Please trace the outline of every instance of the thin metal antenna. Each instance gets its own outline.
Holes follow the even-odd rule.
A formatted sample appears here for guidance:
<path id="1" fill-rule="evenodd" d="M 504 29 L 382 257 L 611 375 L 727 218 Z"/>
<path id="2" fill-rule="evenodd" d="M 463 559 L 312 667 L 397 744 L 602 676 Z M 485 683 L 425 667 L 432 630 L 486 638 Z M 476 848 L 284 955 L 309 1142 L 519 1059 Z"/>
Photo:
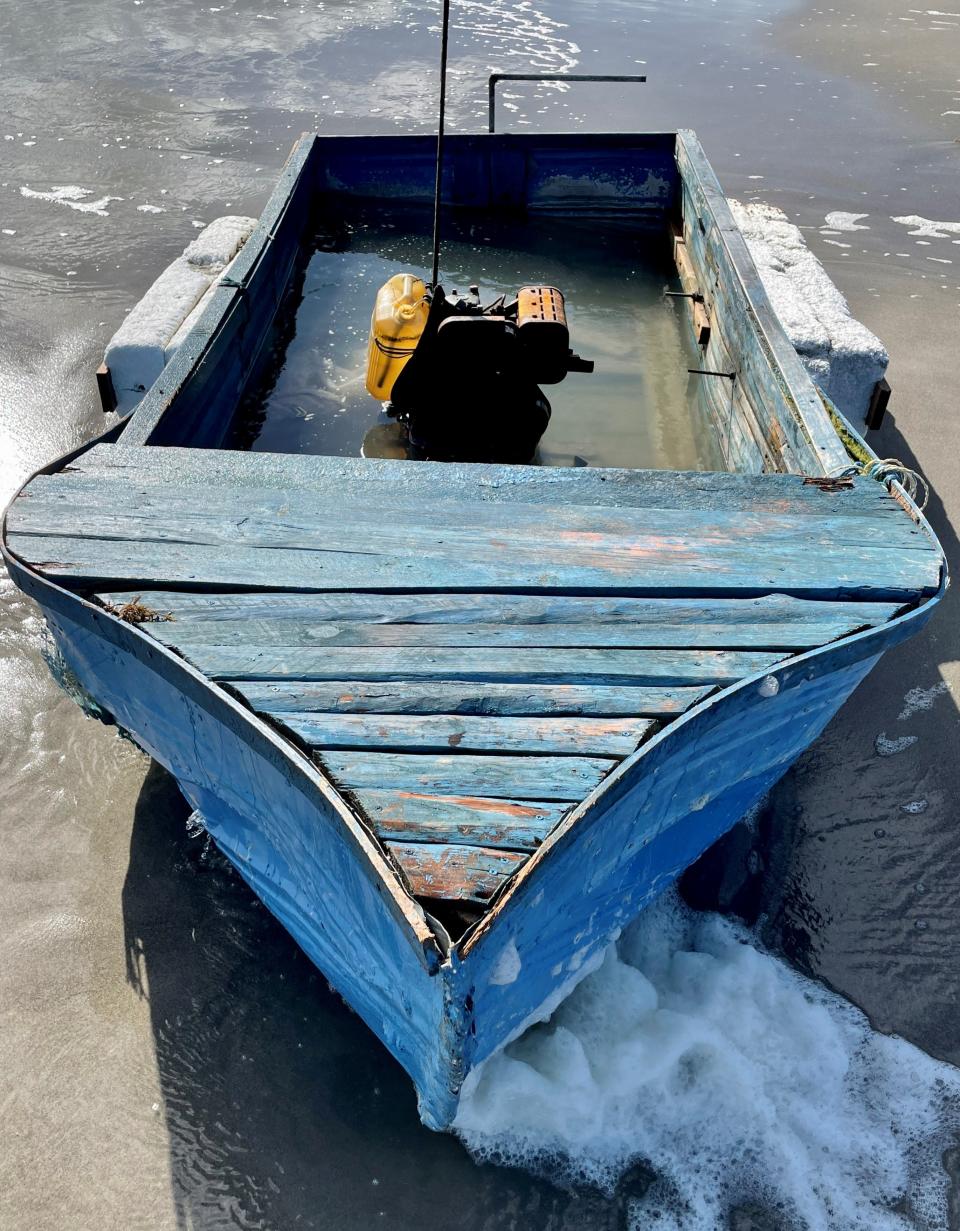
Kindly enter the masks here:
<path id="1" fill-rule="evenodd" d="M 433 233 L 433 256 L 431 286 L 435 288 L 438 284 L 440 251 L 440 219 L 443 163 L 447 57 L 448 41 L 450 0 L 443 0 L 442 13 L 439 111 L 437 143 Z"/>

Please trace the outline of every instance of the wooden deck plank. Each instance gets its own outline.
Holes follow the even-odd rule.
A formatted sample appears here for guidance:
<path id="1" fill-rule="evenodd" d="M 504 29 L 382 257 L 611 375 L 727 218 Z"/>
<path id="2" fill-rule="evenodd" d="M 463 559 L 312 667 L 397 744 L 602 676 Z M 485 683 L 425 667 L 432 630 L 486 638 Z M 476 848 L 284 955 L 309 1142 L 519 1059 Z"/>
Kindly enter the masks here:
<path id="1" fill-rule="evenodd" d="M 651 720 L 633 719 L 489 717 L 449 715 L 360 715 L 284 713 L 282 723 L 312 748 L 346 750 L 381 749 L 402 752 L 525 752 L 570 755 L 623 757 L 633 752 L 655 724 Z"/>
<path id="2" fill-rule="evenodd" d="M 244 681 L 228 679 L 222 681 L 257 710 L 276 716 L 282 722 L 288 713 L 419 714 L 463 714 L 521 716 L 571 716 L 671 718 L 708 696 L 712 686 L 625 686 L 553 684 L 476 683 L 449 680 L 381 683 L 353 679 L 328 681 Z"/>
<path id="3" fill-rule="evenodd" d="M 665 536 L 616 551 L 592 551 L 589 559 L 548 561 L 548 551 L 479 545 L 468 552 L 456 537 L 428 553 L 421 544 L 402 553 L 370 545 L 366 551 L 275 549 L 149 540 L 134 542 L 105 538 L 34 535 L 13 530 L 7 535 L 10 549 L 50 578 L 68 586 L 95 589 L 185 586 L 261 589 L 381 591 L 385 589 L 468 591 L 482 589 L 653 594 L 668 592 L 675 596 L 757 595 L 776 591 L 813 597 L 910 602 L 939 588 L 941 557 L 921 547 L 911 550 L 815 544 L 800 533 L 792 540 L 740 537 L 718 545 L 677 536 Z"/>
<path id="4" fill-rule="evenodd" d="M 694 627 L 706 623 L 757 625 L 786 621 L 795 623 L 839 619 L 854 626 L 879 624 L 893 617 L 902 608 L 898 604 L 811 600 L 776 594 L 744 599 L 651 597 L 647 598 L 487 593 L 379 594 L 265 592 L 116 591 L 97 595 L 105 604 L 115 607 L 140 599 L 158 613 L 169 613 L 175 620 L 195 627 L 225 620 L 255 620 L 435 625 L 486 624 L 664 623 Z"/>
<path id="5" fill-rule="evenodd" d="M 581 800 L 618 762 L 614 758 L 519 755 L 443 755 L 376 752 L 325 752 L 315 758 L 338 785 L 349 790 L 369 788 L 412 791 L 430 794 L 484 796 L 494 798 L 572 802 Z"/>
<path id="6" fill-rule="evenodd" d="M 80 585 L 98 582 L 255 588 L 352 590 L 391 589 L 468 590 L 482 588 L 638 594 L 760 595 L 777 591 L 818 598 L 906 598 L 936 588 L 941 563 L 927 535 L 901 510 L 898 518 L 840 511 L 857 488 L 829 493 L 810 487 L 824 502 L 820 516 L 798 516 L 787 501 L 780 510 L 623 507 L 397 499 L 390 503 L 390 517 L 349 489 L 324 500 L 314 491 L 279 488 L 212 489 L 196 500 L 196 488 L 171 483 L 139 486 L 123 480 L 57 474 L 35 478 L 7 515 L 11 545 L 50 576 Z"/>
<path id="7" fill-rule="evenodd" d="M 458 648 L 299 648 L 292 652 L 282 647 L 196 644 L 185 647 L 184 655 L 210 678 L 235 681 L 268 679 L 402 681 L 428 680 L 497 682 L 697 685 L 730 683 L 779 662 L 783 654 L 751 651 L 528 648 L 471 649 L 468 655 Z"/>
<path id="8" fill-rule="evenodd" d="M 387 842 L 388 848 L 401 866 L 415 896 L 430 899 L 456 900 L 486 904 L 502 883 L 525 863 L 528 856 L 520 853 L 482 847 L 415 843 Z"/>
<path id="9" fill-rule="evenodd" d="M 363 790 L 352 793 L 378 836 L 384 840 L 481 846 L 512 850 L 533 850 L 541 843 L 567 810 L 568 804 L 465 796 L 441 796 L 407 791 Z"/>
<path id="10" fill-rule="evenodd" d="M 325 647 L 362 648 L 550 648 L 694 648 L 782 650 L 797 651 L 825 644 L 880 620 L 861 617 L 855 620 L 838 618 L 807 622 L 777 621 L 723 623 L 663 622 L 588 624 L 371 624 L 324 622 L 303 623 L 290 620 L 237 620 L 192 623 L 180 620 L 150 624 L 147 630 L 159 641 L 188 653 L 201 645 L 242 643 L 289 649 Z"/>
<path id="11" fill-rule="evenodd" d="M 140 487 L 111 481 L 81 482 L 59 474 L 38 476 L 11 509 L 10 529 L 21 533 L 267 547 L 276 550 L 314 544 L 321 550 L 384 552 L 450 545 L 544 549 L 556 560 L 576 551 L 591 560 L 596 554 L 651 543 L 665 547 L 675 538 L 707 543 L 720 552 L 746 539 L 762 542 L 803 535 L 822 552 L 860 545 L 899 550 L 919 543 L 932 551 L 929 538 L 902 510 L 896 519 L 852 510 L 844 504 L 845 492 L 823 493 L 819 515 L 800 516 L 792 509 L 726 509 L 598 507 L 573 504 L 537 506 L 461 501 L 392 500 L 389 515 L 348 489 L 322 500 L 315 492 L 262 489 L 213 490 L 198 501 L 195 490 L 180 486 Z"/>
<path id="12" fill-rule="evenodd" d="M 818 516 L 826 509 L 904 514 L 882 485 L 871 479 L 856 479 L 853 488 L 839 493 L 824 493 L 795 475 L 633 470 L 620 468 L 516 466 L 475 463 L 446 463 L 179 448 L 140 448 L 100 444 L 71 462 L 66 474 L 85 480 L 115 478 L 142 485 L 170 484 L 210 490 L 273 486 L 311 491 L 320 499 L 335 498 L 353 490 L 361 503 L 369 499 L 379 507 L 398 498 L 552 505 L 570 503 L 616 507 L 692 508 L 735 511 L 808 511 Z"/>

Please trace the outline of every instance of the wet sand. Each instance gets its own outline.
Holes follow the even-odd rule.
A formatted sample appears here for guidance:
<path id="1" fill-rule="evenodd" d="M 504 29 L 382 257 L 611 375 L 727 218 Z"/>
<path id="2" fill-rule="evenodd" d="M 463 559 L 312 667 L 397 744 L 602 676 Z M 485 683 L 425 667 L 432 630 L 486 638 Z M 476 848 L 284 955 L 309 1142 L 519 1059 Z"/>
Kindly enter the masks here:
<path id="1" fill-rule="evenodd" d="M 639 1168 L 611 1202 L 589 1192 L 568 1193 L 514 1170 L 476 1166 L 458 1143 L 419 1126 L 409 1081 L 203 840 L 187 834 L 186 811 L 172 780 L 112 731 L 85 717 L 48 677 L 37 613 L 4 582 L 0 595 L 0 772 L 4 784 L 0 852 L 0 1226 L 22 1229 L 267 1227 L 624 1228 L 627 1200 L 649 1181 Z M 319 18 L 290 14 L 256 27 L 257 6 L 226 6 L 206 19 L 170 3 L 168 14 L 93 4 L 39 8 L 3 5 L 5 135 L 0 260 L 6 317 L 0 348 L 0 437 L 4 499 L 29 470 L 95 432 L 100 421 L 92 375 L 105 339 L 151 277 L 191 238 L 190 224 L 226 212 L 258 212 L 294 133 L 315 123 L 354 132 L 385 126 L 370 113 L 391 81 L 390 124 L 420 81 L 408 68 L 430 17 L 415 13 L 396 27 L 390 5 L 341 6 L 309 47 Z M 681 31 L 656 5 L 568 15 L 572 28 L 523 45 L 522 56 L 602 72 L 651 58 L 661 82 L 637 103 L 606 105 L 587 92 L 557 99 L 568 125 L 696 126 L 728 192 L 781 204 L 803 228 L 856 312 L 890 347 L 894 403 L 875 448 L 919 467 L 935 486 L 929 516 L 956 568 L 960 453 L 951 360 L 956 344 L 960 250 L 949 236 L 920 243 L 894 215 L 960 221 L 957 157 L 944 96 L 956 86 L 957 33 L 896 36 L 882 75 L 863 68 L 886 13 L 857 0 L 859 29 L 835 37 L 803 17 L 740 5 L 728 22 L 706 11 Z M 960 1063 L 957 822 L 960 628 L 955 590 L 921 638 L 891 653 L 774 796 L 759 854 L 769 940 L 866 1009 L 879 1028 L 898 1031 L 933 1053 Z M 18 189 L 65 184 L 121 197 L 105 219 L 22 197 Z M 350 88 L 351 69 L 377 28 L 391 48 L 378 54 L 378 98 Z M 820 235 L 828 210 L 867 211 L 870 231 Z M 507 36 L 496 33 L 462 64 L 464 75 L 497 58 Z M 741 83 L 752 74 L 777 92 L 761 109 Z M 877 755 L 878 735 L 918 738 L 895 756 Z M 950 683 L 911 714 L 907 694 Z M 744 1212 L 737 1226 L 782 1226 L 774 1216 Z M 227 16 L 258 32 L 238 47 Z M 482 90 L 461 117 L 477 124 Z M 624 30 L 631 34 L 630 63 L 621 64 Z M 748 862 L 742 841 L 731 859 Z"/>

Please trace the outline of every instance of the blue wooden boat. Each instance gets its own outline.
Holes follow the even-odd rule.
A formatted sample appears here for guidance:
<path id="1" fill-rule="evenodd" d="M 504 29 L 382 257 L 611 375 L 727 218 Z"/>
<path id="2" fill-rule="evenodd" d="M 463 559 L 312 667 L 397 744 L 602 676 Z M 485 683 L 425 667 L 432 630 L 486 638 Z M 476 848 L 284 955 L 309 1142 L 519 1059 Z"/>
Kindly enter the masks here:
<path id="1" fill-rule="evenodd" d="M 223 853 L 412 1077 L 428 1125 L 449 1126 L 465 1076 L 567 990 L 607 941 L 762 797 L 817 735 L 885 650 L 922 628 L 947 584 L 941 547 L 900 483 L 854 473 L 873 455 L 812 384 L 776 319 L 717 182 L 692 132 L 645 135 L 479 135 L 448 138 L 444 206 L 481 217 L 506 211 L 549 225 L 570 216 L 672 233 L 691 334 L 702 353 L 703 397 L 728 470 L 711 473 L 493 465 L 246 453 L 222 447 L 293 274 L 318 204 L 341 210 L 432 200 L 435 148 L 431 137 L 305 137 L 298 142 L 256 230 L 185 343 L 134 412 L 114 430 L 33 476 L 6 511 L 3 554 L 15 583 L 40 604 L 67 666 L 98 705 L 173 775 Z"/>

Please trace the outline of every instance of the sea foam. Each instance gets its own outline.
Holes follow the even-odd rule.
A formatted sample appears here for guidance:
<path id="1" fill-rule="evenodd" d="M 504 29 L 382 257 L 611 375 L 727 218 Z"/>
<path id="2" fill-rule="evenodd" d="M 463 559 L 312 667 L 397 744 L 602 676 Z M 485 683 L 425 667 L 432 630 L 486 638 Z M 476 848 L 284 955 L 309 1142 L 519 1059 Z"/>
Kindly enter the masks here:
<path id="1" fill-rule="evenodd" d="M 641 1161 L 657 1176 L 649 1190 L 630 1204 L 631 1231 L 709 1231 L 726 1226 L 730 1210 L 744 1203 L 776 1211 L 777 1223 L 813 1231 L 884 1231 L 945 1226 L 948 1178 L 939 1160 L 960 1114 L 960 1072 L 929 1057 L 904 1041 L 875 1033 L 859 1010 L 762 950 L 749 932 L 721 916 L 691 912 L 672 895 L 653 906 L 608 951 L 601 965 L 586 977 L 546 1023 L 534 1027 L 471 1075 L 454 1127 L 476 1158 L 543 1171 L 565 1182 L 591 1184 L 612 1192 L 624 1170 Z"/>

